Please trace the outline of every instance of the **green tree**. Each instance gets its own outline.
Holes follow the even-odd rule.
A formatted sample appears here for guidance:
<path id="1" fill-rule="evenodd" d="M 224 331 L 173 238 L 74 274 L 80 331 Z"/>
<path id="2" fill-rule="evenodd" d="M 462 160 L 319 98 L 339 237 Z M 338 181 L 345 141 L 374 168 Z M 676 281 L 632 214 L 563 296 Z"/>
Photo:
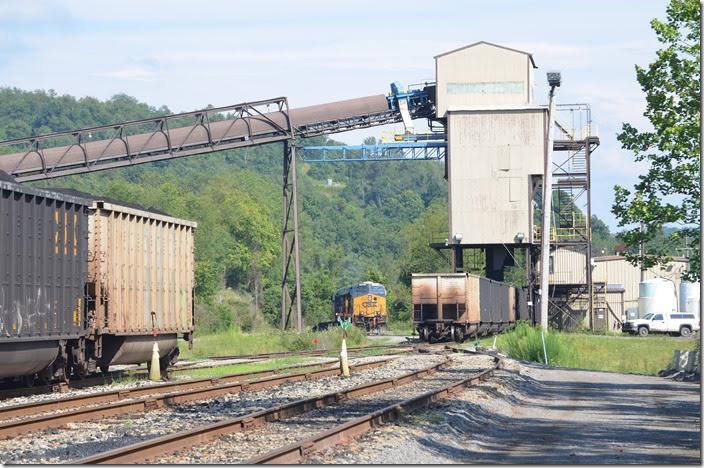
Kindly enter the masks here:
<path id="1" fill-rule="evenodd" d="M 448 251 L 439 251 L 432 249 L 429 245 L 432 239 L 438 236 L 446 235 L 448 219 L 448 209 L 444 203 L 437 203 L 432 205 L 412 224 L 406 227 L 401 233 L 406 246 L 404 253 L 400 261 L 400 279 L 405 285 L 410 286 L 412 273 L 423 272 L 450 272 L 450 265 Z"/>
<path id="2" fill-rule="evenodd" d="M 592 215 L 591 219 L 592 241 L 592 252 L 594 256 L 610 255 L 613 254 L 613 249 L 616 243 L 616 238 L 610 231 L 609 227 L 599 218 L 595 215 Z"/>
<path id="3" fill-rule="evenodd" d="M 673 234 L 675 241 L 685 241 L 694 252 L 690 259 L 690 271 L 685 277 L 693 281 L 700 277 L 699 264 L 700 251 L 698 243 L 701 221 L 699 217 L 700 197 L 699 183 L 700 121 L 699 67 L 700 9 L 697 0 L 670 0 L 665 21 L 652 19 L 651 26 L 662 46 L 657 52 L 657 58 L 646 69 L 636 65 L 637 80 L 646 95 L 647 106 L 644 114 L 652 125 L 652 131 L 639 130 L 625 122 L 622 131 L 618 136 L 623 148 L 634 153 L 635 160 L 649 162 L 649 168 L 632 190 L 616 185 L 615 200 L 612 210 L 622 227 L 627 228 L 619 235 L 626 244 L 632 247 L 651 240 L 661 233 L 664 225 L 676 223 L 683 227 Z M 643 269 L 667 260 L 667 253 L 654 247 L 642 261 Z M 635 265 L 641 262 L 640 255 L 627 254 L 627 258 Z M 639 222 L 645 223 L 645 230 L 640 229 Z"/>

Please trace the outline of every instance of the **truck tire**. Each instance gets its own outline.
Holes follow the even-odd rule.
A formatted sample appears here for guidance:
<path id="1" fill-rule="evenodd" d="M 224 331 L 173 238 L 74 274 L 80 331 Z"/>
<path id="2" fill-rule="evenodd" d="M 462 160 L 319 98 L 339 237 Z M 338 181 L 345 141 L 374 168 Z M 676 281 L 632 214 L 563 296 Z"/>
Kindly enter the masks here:
<path id="1" fill-rule="evenodd" d="M 680 329 L 680 336 L 683 337 L 687 337 L 691 336 L 692 332 L 691 328 L 688 326 L 682 326 Z"/>
<path id="2" fill-rule="evenodd" d="M 648 336 L 649 332 L 648 328 L 646 326 L 642 326 L 638 328 L 638 335 L 642 337 L 644 337 Z"/>

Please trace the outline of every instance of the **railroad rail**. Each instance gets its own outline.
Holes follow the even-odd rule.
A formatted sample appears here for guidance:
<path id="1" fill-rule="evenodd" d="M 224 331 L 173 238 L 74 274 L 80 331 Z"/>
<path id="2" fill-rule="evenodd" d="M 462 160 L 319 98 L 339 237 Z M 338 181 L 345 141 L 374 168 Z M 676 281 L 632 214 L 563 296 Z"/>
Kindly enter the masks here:
<path id="1" fill-rule="evenodd" d="M 431 374 L 450 363 L 448 358 L 442 362 L 404 375 L 400 377 L 386 379 L 354 387 L 347 390 L 329 393 L 321 396 L 304 399 L 258 411 L 245 415 L 160 437 L 144 442 L 127 446 L 83 459 L 75 462 L 81 464 L 98 464 L 106 463 L 115 464 L 143 462 L 151 458 L 185 448 L 200 444 L 223 434 L 239 432 L 276 421 L 305 413 L 312 410 L 336 404 L 345 400 L 385 390 L 397 386 L 404 385 L 412 381 Z"/>
<path id="2" fill-rule="evenodd" d="M 270 423 L 285 419 L 348 400 L 401 386 L 434 373 L 448 365 L 452 360 L 448 356 L 443 362 L 399 377 L 386 379 L 358 386 L 344 391 L 332 392 L 321 396 L 304 399 L 258 411 L 242 416 L 159 437 L 92 456 L 73 462 L 80 464 L 108 464 L 141 463 L 187 448 L 200 445 L 210 441 L 221 435 L 237 433 Z M 427 406 L 437 399 L 451 395 L 492 375 L 501 365 L 501 360 L 495 356 L 492 367 L 463 379 L 429 392 L 340 425 L 332 429 L 290 445 L 248 460 L 245 464 L 266 463 L 294 463 L 313 451 L 336 444 L 348 437 L 354 437 L 377 425 L 393 419 L 406 412 Z"/>
<path id="3" fill-rule="evenodd" d="M 0 389 L 0 400 L 18 397 L 25 397 L 42 394 L 55 393 L 65 393 L 72 389 L 79 389 L 113 383 L 117 380 L 129 376 L 148 377 L 148 369 L 138 368 L 112 371 L 106 375 L 98 375 L 68 382 L 40 385 L 32 387 L 24 387 Z M 235 360 L 239 359 L 251 361 L 283 357 L 304 356 L 322 356 L 339 352 L 335 350 L 327 349 L 325 350 L 297 351 L 254 354 L 248 355 L 212 356 L 207 359 L 216 361 Z M 411 344 L 401 344 L 397 345 L 382 345 L 348 348 L 348 354 L 362 354 L 364 350 L 373 350 L 386 349 L 399 353 L 416 351 L 418 347 Z M 191 371 L 201 369 L 209 369 L 231 365 L 234 363 L 200 365 L 196 362 L 173 367 L 166 372 L 170 373 Z M 262 375 L 273 375 L 264 373 L 270 371 L 262 371 Z"/>
<path id="4" fill-rule="evenodd" d="M 322 350 L 291 351 L 246 355 L 223 355 L 209 356 L 208 359 L 215 360 L 242 359 L 251 359 L 283 357 L 294 356 L 313 356 L 339 353 L 339 350 L 331 349 L 324 349 Z M 380 345 L 353 347 L 347 347 L 348 353 L 359 353 L 368 350 L 377 350 L 382 349 L 395 350 L 399 349 L 413 351 L 419 346 L 417 344 L 407 343 L 392 345 Z"/>
<path id="5" fill-rule="evenodd" d="M 449 397 L 493 375 L 496 370 L 501 368 L 502 360 L 494 355 L 494 363 L 492 367 L 461 380 L 406 400 L 400 403 L 390 405 L 382 409 L 338 425 L 332 428 L 284 447 L 247 460 L 245 464 L 249 465 L 258 464 L 294 464 L 313 452 L 339 444 L 356 437 L 376 427 L 397 419 L 403 415 L 421 408 L 427 407 L 439 399 Z M 466 349 L 459 352 L 468 352 Z"/>
<path id="6" fill-rule="evenodd" d="M 309 369 L 322 366 L 317 363 L 303 366 L 291 366 L 290 368 L 308 369 L 309 371 L 291 374 L 275 375 L 255 380 L 247 380 L 254 376 L 258 377 L 268 372 L 273 374 L 277 371 L 263 371 L 233 375 L 209 379 L 199 379 L 111 392 L 104 392 L 58 400 L 15 406 L 0 409 L 0 416 L 5 418 L 22 417 L 48 411 L 68 410 L 61 413 L 35 416 L 0 423 L 0 438 L 8 438 L 21 434 L 59 426 L 72 422 L 96 420 L 109 416 L 147 411 L 173 405 L 215 397 L 222 395 L 273 387 L 287 382 L 309 380 L 338 375 L 341 371 L 336 367 L 314 370 Z M 359 370 L 377 367 L 388 363 L 392 359 L 384 359 L 366 363 L 351 365 L 351 369 Z M 164 393 L 168 388 L 176 391 Z"/>

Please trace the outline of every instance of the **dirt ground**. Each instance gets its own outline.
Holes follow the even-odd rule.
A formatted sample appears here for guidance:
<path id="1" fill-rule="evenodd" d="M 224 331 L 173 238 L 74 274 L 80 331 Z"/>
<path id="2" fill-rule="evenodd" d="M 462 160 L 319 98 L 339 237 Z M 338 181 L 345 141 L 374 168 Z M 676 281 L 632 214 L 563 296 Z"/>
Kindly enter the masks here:
<path id="1" fill-rule="evenodd" d="M 397 423 L 376 429 L 343 447 L 329 449 L 309 459 L 308 463 L 450 463 L 593 464 L 616 463 L 699 464 L 701 455 L 700 382 L 675 382 L 662 378 L 613 373 L 547 368 L 543 366 L 511 361 L 495 378 L 437 405 L 430 410 L 410 415 Z"/>

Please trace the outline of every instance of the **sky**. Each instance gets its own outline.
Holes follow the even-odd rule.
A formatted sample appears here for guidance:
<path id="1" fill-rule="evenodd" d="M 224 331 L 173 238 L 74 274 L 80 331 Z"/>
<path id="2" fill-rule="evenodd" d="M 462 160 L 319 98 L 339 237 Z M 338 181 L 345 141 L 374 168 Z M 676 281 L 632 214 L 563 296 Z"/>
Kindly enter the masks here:
<path id="1" fill-rule="evenodd" d="M 557 103 L 589 102 L 601 145 L 592 156 L 592 211 L 614 230 L 619 229 L 611 211 L 614 184 L 630 187 L 647 168 L 634 162 L 631 154 L 621 149 L 615 135 L 625 121 L 644 128 L 645 97 L 635 78 L 634 64 L 645 66 L 654 59 L 658 44 L 649 23 L 654 17 L 665 18 L 666 0 L 570 1 L 559 2 L 518 0 L 470 1 L 268 1 L 102 1 L 0 0 L 0 85 L 30 90 L 51 88 L 58 93 L 106 99 L 123 92 L 156 107 L 165 105 L 175 112 L 287 96 L 291 108 L 389 92 L 391 81 L 411 84 L 434 78 L 434 56 L 476 41 L 488 41 L 532 53 L 539 69 L 535 70 L 537 103 L 547 103 L 546 70 L 560 70 L 564 81 L 557 95 Z M 392 126 L 340 134 L 332 138 L 351 144 L 360 143 L 365 136 L 380 136 Z"/>

